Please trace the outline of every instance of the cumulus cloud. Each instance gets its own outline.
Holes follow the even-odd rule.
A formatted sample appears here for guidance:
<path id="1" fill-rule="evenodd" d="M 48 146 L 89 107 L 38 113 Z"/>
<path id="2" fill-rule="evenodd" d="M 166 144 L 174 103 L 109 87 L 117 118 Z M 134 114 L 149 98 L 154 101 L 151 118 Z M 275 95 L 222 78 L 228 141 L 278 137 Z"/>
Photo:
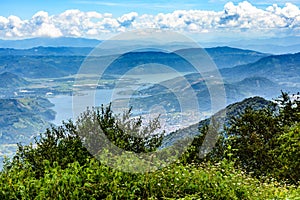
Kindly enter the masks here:
<path id="1" fill-rule="evenodd" d="M 41 11 L 32 16 L 32 18 L 23 20 L 16 16 L 11 16 L 7 17 L 0 16 L 0 38 L 6 38 L 46 37 L 58 37 L 62 36 L 83 37 L 96 37 L 101 38 L 101 35 L 109 33 L 116 33 L 134 29 L 145 28 L 152 28 L 165 29 L 191 33 L 214 33 L 231 32 L 240 33 L 244 32 L 273 34 L 281 33 L 300 34 L 300 11 L 298 7 L 290 2 L 281 7 L 276 4 L 270 6 L 265 9 L 261 9 L 254 6 L 248 2 L 244 1 L 237 4 L 230 2 L 225 4 L 223 10 L 219 11 L 189 10 L 177 10 L 171 13 L 160 13 L 156 15 L 144 14 L 140 15 L 135 12 L 125 14 L 119 17 L 115 17 L 110 13 L 87 12 L 83 12 L 79 10 L 68 10 L 57 15 L 49 15 L 46 11 Z"/>
<path id="2" fill-rule="evenodd" d="M 139 15 L 135 12 L 131 12 L 131 13 L 126 14 L 118 18 L 118 23 L 119 21 L 120 26 L 128 27 L 131 26 L 131 25 L 135 20 L 138 16 Z"/>

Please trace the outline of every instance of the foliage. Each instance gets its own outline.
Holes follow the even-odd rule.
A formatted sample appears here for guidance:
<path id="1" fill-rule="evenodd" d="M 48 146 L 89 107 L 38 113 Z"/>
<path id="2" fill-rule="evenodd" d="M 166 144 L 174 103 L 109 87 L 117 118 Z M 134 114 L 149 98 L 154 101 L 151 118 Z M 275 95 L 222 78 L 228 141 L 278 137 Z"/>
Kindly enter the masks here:
<path id="1" fill-rule="evenodd" d="M 105 108 L 88 110 L 74 123 L 70 121 L 59 127 L 53 127 L 49 129 L 36 140 L 36 145 L 23 146 L 19 144 L 19 150 L 12 162 L 7 162 L 4 169 L 0 174 L 0 199 L 295 199 L 300 196 L 299 175 L 300 157 L 299 150 L 300 132 L 298 99 L 290 100 L 288 95 L 287 99 L 281 98 L 281 104 L 260 109 L 254 109 L 248 108 L 238 115 L 233 117 L 228 127 L 222 132 L 218 139 L 215 150 L 208 154 L 206 158 L 199 158 L 199 147 L 203 142 L 208 133 L 208 127 L 204 126 L 200 131 L 200 135 L 194 139 L 191 145 L 179 160 L 154 172 L 140 173 L 128 173 L 105 165 L 92 157 L 85 147 L 90 148 L 107 138 L 115 145 L 133 153 L 145 153 L 157 150 L 162 141 L 162 134 L 155 131 L 160 126 L 157 119 L 150 121 L 147 127 L 142 126 L 141 118 L 130 118 L 130 110 L 122 115 L 113 115 L 110 107 Z M 121 157 L 115 157 L 115 163 L 133 162 Z M 137 167 L 147 167 L 142 161 L 136 158 Z M 96 133 L 101 135 L 93 140 Z"/>
<path id="2" fill-rule="evenodd" d="M 81 140 L 76 130 L 74 123 L 70 121 L 66 123 L 64 122 L 62 126 L 58 127 L 52 127 L 51 129 L 47 129 L 45 133 L 40 135 L 39 139 L 35 138 L 37 144 L 33 145 L 32 144 L 24 146 L 22 144 L 18 144 L 18 150 L 16 154 L 13 159 L 13 163 L 6 166 L 10 168 L 10 165 L 17 165 L 22 166 L 25 168 L 31 167 L 29 168 L 34 172 L 36 177 L 40 177 L 44 174 L 45 168 L 45 161 L 49 162 L 51 167 L 53 163 L 58 163 L 63 169 L 67 167 L 68 164 L 76 161 L 83 165 L 86 161 L 86 158 L 90 157 L 90 154 L 82 144 Z"/>
<path id="3" fill-rule="evenodd" d="M 276 100 L 276 104 L 263 109 L 255 110 L 251 108 L 248 108 L 238 116 L 233 116 L 229 127 L 227 127 L 223 133 L 226 138 L 223 145 L 230 147 L 232 158 L 235 159 L 237 165 L 239 165 L 249 173 L 253 173 L 257 177 L 267 176 L 292 183 L 297 184 L 300 179 L 299 173 L 300 157 L 298 154 L 299 150 L 299 134 L 297 134 L 297 128 L 290 128 L 299 122 L 300 106 L 300 101 L 299 97 L 282 92 L 281 96 Z"/>
<path id="4" fill-rule="evenodd" d="M 214 150 L 207 155 L 205 159 L 199 158 L 199 151 L 207 132 L 207 127 L 202 128 L 200 135 L 196 137 L 181 159 L 183 163 L 198 162 L 198 163 L 210 161 L 217 162 L 224 159 L 228 159 L 235 162 L 235 166 L 240 167 L 250 174 L 262 179 L 274 178 L 278 180 L 294 184 L 298 184 L 300 180 L 299 168 L 300 164 L 300 157 L 299 153 L 300 148 L 299 143 L 300 139 L 298 130 L 300 115 L 300 102 L 299 95 L 292 95 L 282 92 L 281 96 L 272 104 L 266 107 L 258 108 L 253 105 L 241 110 L 238 114 L 232 116 L 230 121 L 223 131 L 221 131 Z"/>
<path id="5" fill-rule="evenodd" d="M 89 110 L 89 109 L 81 115 L 77 122 L 77 127 L 81 137 L 85 141 L 84 145 L 89 147 L 89 150 L 97 152 L 101 148 L 105 148 L 99 144 L 108 146 L 104 143 L 112 143 L 123 150 L 138 153 L 143 153 L 152 152 L 156 150 L 161 144 L 163 138 L 164 132 L 158 132 L 158 129 L 160 129 L 159 117 L 153 119 L 149 121 L 147 125 L 143 124 L 143 121 L 141 117 L 136 117 L 138 118 L 131 117 L 131 109 L 125 112 L 121 115 L 114 115 L 111 109 L 111 105 L 105 108 L 104 108 L 103 104 L 100 109 L 96 108 Z"/>
<path id="6" fill-rule="evenodd" d="M 104 147 L 106 136 L 112 144 L 113 143 L 119 147 L 136 153 L 153 151 L 160 146 L 162 139 L 162 134 L 159 133 L 155 134 L 155 130 L 159 127 L 158 117 L 149 122 L 149 126 L 143 127 L 141 118 L 130 118 L 130 110 L 124 113 L 121 117 L 117 118 L 113 113 L 110 106 L 104 108 L 102 105 L 101 109 L 88 110 L 82 114 L 75 124 L 72 121 L 64 122 L 62 126 L 48 129 L 36 139 L 36 144 L 24 146 L 22 144 L 18 144 L 18 150 L 11 164 L 5 164 L 8 168 L 12 165 L 19 165 L 27 168 L 29 164 L 35 175 L 38 178 L 44 175 L 45 167 L 44 161 L 49 161 L 50 165 L 54 163 L 58 163 L 62 169 L 66 168 L 68 164 L 77 161 L 81 166 L 85 163 L 87 158 L 90 158 L 94 152 L 92 152 Z M 91 144 L 96 147 L 91 148 Z"/>
<path id="7" fill-rule="evenodd" d="M 200 133 L 199 135 L 194 137 L 192 142 L 187 148 L 185 152 L 181 155 L 180 159 L 181 163 L 187 164 L 192 163 L 201 163 L 210 161 L 214 161 L 218 162 L 218 161 L 223 159 L 224 158 L 223 154 L 225 150 L 225 146 L 223 145 L 224 139 L 222 135 L 218 135 L 217 138 L 206 138 L 206 137 L 209 133 L 209 124 L 208 126 L 207 124 L 200 128 Z M 203 150 L 204 142 L 210 142 L 205 140 L 213 140 L 217 142 L 214 144 L 214 148 L 208 153 L 205 153 L 206 149 L 204 148 Z"/>
<path id="8" fill-rule="evenodd" d="M 226 141 L 227 145 L 231 146 L 234 151 L 232 151 L 233 157 L 238 158 L 237 163 L 248 171 L 253 172 L 257 175 L 261 176 L 268 172 L 273 164 L 273 156 L 268 153 L 274 148 L 274 141 L 281 130 L 278 122 L 269 109 L 258 110 L 256 111 L 248 107 L 240 117 L 233 117 L 230 127 L 226 129 L 225 133 L 228 139 Z"/>
<path id="9" fill-rule="evenodd" d="M 274 155 L 276 155 L 276 167 L 274 171 L 274 173 L 276 177 L 280 177 L 288 182 L 296 183 L 299 181 L 300 177 L 300 142 L 300 123 L 298 123 L 284 131 L 284 133 L 277 138 L 276 143 L 276 147 L 270 152 Z"/>
<path id="10" fill-rule="evenodd" d="M 21 170 L 16 166 L 12 167 L 9 172 L 2 172 L 0 178 L 0 198 L 3 199 L 175 199 L 184 198 L 189 199 L 193 197 L 197 199 L 274 199 L 287 198 L 293 195 L 299 194 L 300 190 L 289 186 L 280 185 L 276 182 L 270 183 L 261 183 L 258 179 L 252 178 L 247 175 L 242 171 L 234 168 L 232 163 L 225 160 L 221 163 L 196 165 L 194 164 L 184 165 L 175 163 L 163 169 L 152 173 L 140 174 L 133 174 L 122 172 L 100 164 L 93 159 L 88 159 L 86 165 L 82 166 L 77 162 L 71 163 L 64 169 L 56 162 L 52 165 L 48 162 L 45 163 L 45 176 L 38 179 L 33 176 L 32 170 Z"/>

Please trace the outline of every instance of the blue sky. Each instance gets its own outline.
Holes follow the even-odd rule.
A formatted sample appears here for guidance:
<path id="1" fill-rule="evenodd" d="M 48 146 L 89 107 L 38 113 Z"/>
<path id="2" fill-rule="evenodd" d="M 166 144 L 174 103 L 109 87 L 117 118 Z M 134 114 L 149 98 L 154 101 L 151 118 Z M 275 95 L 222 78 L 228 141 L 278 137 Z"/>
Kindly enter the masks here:
<path id="1" fill-rule="evenodd" d="M 277 0 L 250 0 L 246 1 L 234 0 L 229 1 L 223 0 L 175 0 L 171 1 L 163 0 L 132 0 L 128 1 L 112 0 L 108 1 L 92 0 L 0 0 L 0 39 L 17 39 L 37 37 L 82 37 L 102 39 L 121 32 L 144 28 L 149 28 L 166 29 L 181 32 L 199 37 L 203 35 L 206 37 L 242 37 L 246 38 L 251 37 L 257 38 L 264 37 L 271 37 L 300 36 L 300 0 L 289 0 L 285 1 Z"/>
<path id="2" fill-rule="evenodd" d="M 188 10 L 192 9 L 203 10 L 212 10 L 217 11 L 222 10 L 227 0 L 174 0 L 172 1 L 162 0 L 111 0 L 107 1 L 93 0 L 1 0 L 0 7 L 0 16 L 8 17 L 10 15 L 16 15 L 23 19 L 28 19 L 40 10 L 46 11 L 50 14 L 57 14 L 69 9 L 79 9 L 83 11 L 96 11 L 102 13 L 108 12 L 117 17 L 128 12 L 136 12 L 140 14 L 152 14 L 173 12 L 175 10 L 183 9 Z M 283 5 L 287 2 L 290 2 L 296 5 L 300 6 L 300 0 L 291 0 L 287 1 L 275 0 L 248 0 L 251 4 L 261 8 L 274 4 Z M 230 1 L 234 3 L 243 2 L 239 0 Z"/>

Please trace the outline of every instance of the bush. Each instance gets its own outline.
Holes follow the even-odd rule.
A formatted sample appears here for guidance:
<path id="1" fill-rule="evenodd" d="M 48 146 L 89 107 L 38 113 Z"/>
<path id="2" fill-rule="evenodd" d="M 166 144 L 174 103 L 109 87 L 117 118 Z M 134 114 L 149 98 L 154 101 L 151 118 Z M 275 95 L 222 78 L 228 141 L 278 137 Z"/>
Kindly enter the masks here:
<path id="1" fill-rule="evenodd" d="M 287 198 L 299 194 L 299 189 L 293 187 L 280 185 L 276 182 L 266 183 L 262 183 L 258 179 L 252 178 L 242 171 L 234 168 L 233 162 L 224 161 L 220 163 L 196 165 L 195 164 L 183 165 L 178 162 L 155 172 L 143 174 L 134 174 L 122 172 L 100 164 L 95 159 L 88 159 L 86 165 L 82 166 L 77 162 L 71 163 L 64 169 L 57 163 L 50 164 L 49 162 L 45 161 L 45 176 L 38 179 L 34 177 L 34 173 L 30 170 L 21 170 L 16 166 L 12 167 L 9 173 L 2 172 L 0 178 L 0 198 L 3 199 L 177 199 L 181 198 L 192 199 L 271 199 Z"/>

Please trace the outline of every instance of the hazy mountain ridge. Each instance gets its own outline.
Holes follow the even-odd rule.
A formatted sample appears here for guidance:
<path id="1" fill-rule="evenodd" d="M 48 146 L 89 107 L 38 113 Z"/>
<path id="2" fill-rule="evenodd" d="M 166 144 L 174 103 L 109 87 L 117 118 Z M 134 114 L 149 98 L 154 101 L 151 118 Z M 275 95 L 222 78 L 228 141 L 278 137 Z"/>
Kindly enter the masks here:
<path id="1" fill-rule="evenodd" d="M 64 37 L 61 37 L 57 38 L 33 38 L 17 40 L 0 40 L 0 48 L 8 48 L 23 49 L 27 49 L 36 47 L 40 46 L 51 47 L 59 47 L 63 46 L 68 47 L 94 47 L 100 44 L 102 40 L 92 39 L 80 38 Z"/>
<path id="2" fill-rule="evenodd" d="M 245 78 L 255 76 L 268 78 L 272 81 L 279 83 L 284 83 L 288 81 L 290 82 L 299 83 L 300 71 L 300 52 L 295 54 L 273 55 L 261 59 L 256 62 L 248 64 L 237 66 L 231 68 L 221 69 L 220 71 L 222 75 L 225 79 L 237 80 L 241 80 Z"/>
<path id="3" fill-rule="evenodd" d="M 183 95 L 186 91 L 186 82 L 182 82 L 182 78 L 175 78 L 170 80 L 159 83 L 137 92 L 136 95 L 146 96 L 132 99 L 130 103 L 133 108 L 150 109 L 152 105 L 158 102 L 167 110 L 170 112 L 180 112 L 180 105 L 174 93 L 175 91 Z M 248 77 L 241 81 L 233 82 L 229 82 L 219 83 L 213 86 L 216 87 L 223 87 L 227 96 L 225 96 L 227 104 L 230 104 L 252 96 L 261 96 L 265 98 L 270 99 L 274 98 L 281 90 L 289 91 L 289 88 L 281 86 L 274 82 L 266 78 L 262 77 Z M 197 97 L 200 111 L 209 111 L 211 106 L 210 97 L 210 93 L 204 80 L 200 74 L 193 73 L 185 76 L 184 77 L 190 85 L 194 92 L 196 92 Z M 171 88 L 174 90 L 172 92 L 167 88 Z"/>
<path id="4" fill-rule="evenodd" d="M 36 47 L 28 49 L 24 49 L 4 48 L 0 48 L 0 56 L 9 56 L 7 55 L 16 56 L 86 56 L 94 49 L 90 47 L 50 47 L 38 46 L 40 47 Z"/>
<path id="5" fill-rule="evenodd" d="M 240 39 L 233 41 L 228 41 L 227 39 L 223 38 L 219 38 L 217 42 L 208 42 L 204 41 L 202 44 L 206 47 L 225 46 L 229 46 L 237 48 L 244 49 L 244 48 L 265 53 L 276 54 L 282 54 L 295 53 L 299 52 L 300 46 L 300 37 L 298 36 L 290 36 L 286 37 L 282 37 L 264 38 L 246 38 Z"/>
<path id="6" fill-rule="evenodd" d="M 225 46 L 229 46 L 241 49 L 252 49 L 256 51 L 273 54 L 281 54 L 294 53 L 299 52 L 300 40 L 300 36 L 290 36 L 288 37 L 282 37 L 259 39 L 244 39 L 232 41 L 228 41 L 228 39 L 224 38 L 219 38 L 217 42 L 212 42 L 200 41 L 199 44 L 206 47 Z M 63 46 L 68 47 L 95 47 L 100 44 L 101 44 L 102 40 L 84 38 L 60 37 L 58 38 L 33 38 L 17 40 L 0 40 L 0 48 L 4 48 L 27 49 L 41 46 L 50 47 L 59 47 Z M 174 46 L 178 45 L 176 43 L 168 45 Z M 184 46 L 181 43 L 180 46 Z"/>
<path id="7" fill-rule="evenodd" d="M 231 67 L 244 64 L 251 63 L 255 62 L 262 58 L 271 55 L 259 52 L 246 49 L 232 48 L 233 47 L 224 46 L 220 46 L 218 47 L 206 48 L 204 49 L 214 62 L 219 69 Z M 192 48 L 188 49 L 181 49 L 174 52 L 181 55 L 185 55 L 188 58 L 192 57 L 196 53 L 195 52 L 199 53 L 199 50 L 196 48 Z"/>
<path id="8" fill-rule="evenodd" d="M 300 46 L 300 44 L 288 45 L 278 45 L 270 44 L 262 45 L 258 44 L 254 45 L 256 44 L 236 45 L 232 44 L 228 46 L 236 47 L 235 46 L 239 48 L 244 48 L 253 49 L 253 50 L 269 54 L 278 54 L 276 55 L 284 54 L 295 53 L 299 52 Z"/>
<path id="9" fill-rule="evenodd" d="M 16 75 L 9 72 L 5 72 L 1 74 L 0 75 L 0 88 L 8 89 L 9 88 L 14 88 L 23 87 L 29 85 L 30 83 L 24 79 Z"/>
<path id="10" fill-rule="evenodd" d="M 67 76 L 71 74 L 75 74 L 78 70 L 81 64 L 85 57 L 81 56 L 0 56 L 0 73 L 6 72 L 10 72 L 25 78 L 51 78 Z"/>
<path id="11" fill-rule="evenodd" d="M 0 49 L 0 73 L 9 72 L 16 74 L 22 77 L 35 78 L 43 78 L 47 77 L 52 78 L 72 75 L 76 74 L 82 63 L 86 57 L 92 50 L 92 48 L 56 47 L 37 47 L 30 49 Z M 150 70 L 158 72 L 161 70 L 152 63 L 155 63 L 162 65 L 171 66 L 172 68 L 181 72 L 191 72 L 195 71 L 191 65 L 183 58 L 178 55 L 174 52 L 169 53 L 153 51 L 147 51 L 145 52 L 130 52 L 120 56 L 108 67 L 107 74 L 122 74 L 131 69 L 137 66 L 149 64 L 148 69 L 152 66 Z M 231 65 L 255 61 L 267 55 L 262 53 L 245 50 L 235 49 L 228 47 L 218 47 L 216 48 L 210 48 L 206 51 L 211 53 L 211 57 L 220 69 Z M 187 58 L 192 57 L 194 49 L 184 49 L 179 51 L 185 54 Z M 93 63 L 102 62 L 102 59 L 106 59 L 106 57 L 94 57 Z M 145 73 L 142 70 L 141 73 Z"/>

